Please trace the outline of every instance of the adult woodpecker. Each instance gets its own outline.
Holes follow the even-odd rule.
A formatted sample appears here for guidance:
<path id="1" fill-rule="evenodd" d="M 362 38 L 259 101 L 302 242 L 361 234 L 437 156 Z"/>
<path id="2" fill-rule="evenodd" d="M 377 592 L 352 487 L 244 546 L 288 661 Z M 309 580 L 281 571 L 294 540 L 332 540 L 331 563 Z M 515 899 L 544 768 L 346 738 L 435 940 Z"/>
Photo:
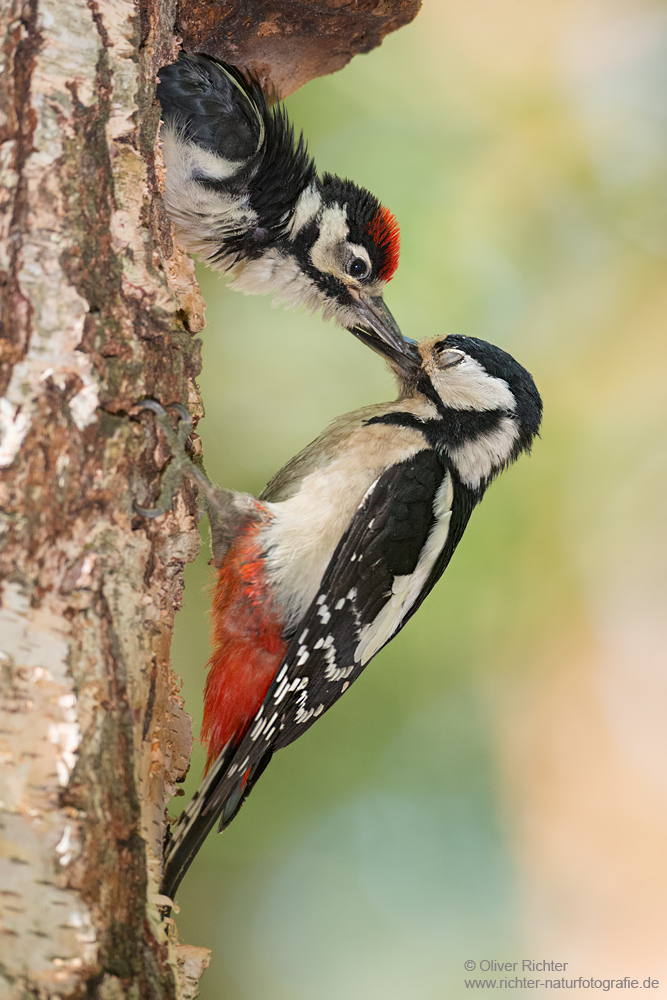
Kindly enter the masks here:
<path id="1" fill-rule="evenodd" d="M 350 330 L 358 324 L 399 349 L 401 333 L 382 298 L 383 288 L 396 271 L 399 255 L 399 228 L 392 214 L 368 190 L 329 174 L 319 177 L 302 137 L 296 140 L 284 107 L 279 102 L 270 107 L 257 79 L 207 56 L 180 54 L 178 61 L 159 70 L 158 98 L 163 108 L 162 146 L 166 168 L 165 205 L 185 248 L 232 278 L 233 287 L 248 294 L 274 293 L 275 301 L 321 313 Z"/>
<path id="2" fill-rule="evenodd" d="M 541 422 L 542 402 L 531 376 L 509 354 L 483 341 L 462 336 L 435 338 L 397 351 L 362 330 L 357 335 L 389 358 L 400 391 L 396 401 L 371 406 L 340 417 L 273 478 L 259 499 L 213 486 L 185 455 L 182 445 L 191 428 L 187 419 L 174 432 L 160 405 L 148 400 L 145 405 L 157 412 L 174 454 L 154 516 L 163 512 L 181 475 L 189 474 L 200 483 L 209 509 L 212 531 L 213 562 L 219 569 L 212 611 L 212 652 L 206 686 L 202 740 L 208 749 L 207 778 L 175 827 L 166 849 L 163 892 L 171 898 L 208 832 L 219 821 L 220 831 L 230 823 L 275 751 L 299 737 L 347 690 L 371 659 L 405 625 L 445 570 L 475 507 L 493 478 L 530 446 Z"/>

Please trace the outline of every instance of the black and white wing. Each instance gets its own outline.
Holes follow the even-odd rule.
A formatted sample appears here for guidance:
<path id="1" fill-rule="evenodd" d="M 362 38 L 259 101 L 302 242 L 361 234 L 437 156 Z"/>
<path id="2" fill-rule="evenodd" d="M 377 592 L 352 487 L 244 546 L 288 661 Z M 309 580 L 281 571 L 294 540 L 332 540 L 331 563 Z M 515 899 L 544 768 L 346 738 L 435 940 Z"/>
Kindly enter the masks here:
<path id="1" fill-rule="evenodd" d="M 176 224 L 186 248 L 212 261 L 234 261 L 255 255 L 286 234 L 294 207 L 303 191 L 315 180 L 315 168 L 302 137 L 297 140 L 281 103 L 270 108 L 258 80 L 207 56 L 181 53 L 177 62 L 160 69 L 157 91 L 165 124 L 162 133 L 164 158 L 167 167 L 166 200 L 169 216 Z"/>
<path id="2" fill-rule="evenodd" d="M 265 128 L 266 102 L 260 86 L 251 79 L 246 79 L 233 67 L 228 67 L 205 56 L 185 54 L 181 52 L 177 62 L 160 68 L 157 96 L 161 104 L 163 120 L 178 129 L 181 138 L 190 142 L 237 167 L 258 151 L 264 139 Z"/>
<path id="3" fill-rule="evenodd" d="M 304 617 L 267 698 L 279 721 L 273 749 L 284 747 L 296 739 L 345 692 L 379 650 L 391 640 L 420 605 L 445 568 L 465 528 L 471 509 L 465 499 L 462 506 L 451 472 L 433 449 L 426 449 L 386 471 L 369 490 L 337 548 L 320 585 L 319 591 Z"/>
<path id="4" fill-rule="evenodd" d="M 261 706 L 241 741 L 221 753 L 197 796 L 174 829 L 172 842 L 167 846 L 164 892 L 171 897 L 206 835 L 220 816 L 219 830 L 230 823 L 275 751 L 294 741 L 343 694 L 377 652 L 400 630 L 443 572 L 463 532 L 473 505 L 465 488 L 462 493 L 448 468 L 432 449 L 427 448 L 383 473 L 370 487 L 332 557 L 317 594 L 306 613 Z"/>

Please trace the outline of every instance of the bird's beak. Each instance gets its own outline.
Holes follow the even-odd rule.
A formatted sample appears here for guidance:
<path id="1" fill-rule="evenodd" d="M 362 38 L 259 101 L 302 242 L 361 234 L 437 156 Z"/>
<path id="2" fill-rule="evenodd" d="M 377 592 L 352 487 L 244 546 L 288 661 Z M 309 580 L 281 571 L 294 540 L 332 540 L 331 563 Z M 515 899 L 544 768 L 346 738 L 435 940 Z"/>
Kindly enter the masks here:
<path id="1" fill-rule="evenodd" d="M 389 343 L 375 332 L 371 332 L 363 327 L 357 326 L 350 331 L 363 343 L 389 361 L 398 374 L 409 380 L 416 379 L 422 364 L 422 359 L 416 342 L 399 334 L 399 342 L 398 346 Z"/>
<path id="2" fill-rule="evenodd" d="M 365 296 L 356 288 L 348 287 L 349 292 L 355 303 L 354 309 L 358 319 L 358 325 L 379 337 L 382 341 L 399 352 L 402 348 L 405 341 L 396 322 L 381 296 Z"/>

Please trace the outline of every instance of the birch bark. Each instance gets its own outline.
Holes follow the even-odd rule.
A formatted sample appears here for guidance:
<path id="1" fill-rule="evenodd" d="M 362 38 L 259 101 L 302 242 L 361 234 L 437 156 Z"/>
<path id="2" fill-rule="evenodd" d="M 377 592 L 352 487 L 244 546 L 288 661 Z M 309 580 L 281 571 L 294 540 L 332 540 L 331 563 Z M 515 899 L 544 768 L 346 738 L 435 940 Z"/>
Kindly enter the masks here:
<path id="1" fill-rule="evenodd" d="M 199 343 L 191 334 L 203 326 L 203 313 L 189 262 L 173 257 L 169 228 L 162 212 L 153 148 L 160 114 L 153 100 L 155 71 L 172 57 L 173 4 L 137 8 L 130 0 L 13 0 L 2 8 L 0 159 L 2 174 L 0 286 L 3 349 L 0 370 L 0 524 L 2 717 L 0 743 L 3 765 L 0 893 L 3 949 L 0 993 L 8 998 L 79 996 L 164 998 L 187 994 L 203 967 L 206 952 L 169 947 L 155 903 L 166 797 L 188 765 L 191 734 L 167 659 L 174 612 L 180 600 L 182 567 L 198 550 L 194 497 L 184 492 L 173 514 L 153 525 L 133 516 L 132 498 L 149 503 L 165 455 L 158 452 L 150 423 L 133 418 L 133 404 L 145 395 L 198 410 Z M 176 295 L 160 263 L 168 262 Z"/>

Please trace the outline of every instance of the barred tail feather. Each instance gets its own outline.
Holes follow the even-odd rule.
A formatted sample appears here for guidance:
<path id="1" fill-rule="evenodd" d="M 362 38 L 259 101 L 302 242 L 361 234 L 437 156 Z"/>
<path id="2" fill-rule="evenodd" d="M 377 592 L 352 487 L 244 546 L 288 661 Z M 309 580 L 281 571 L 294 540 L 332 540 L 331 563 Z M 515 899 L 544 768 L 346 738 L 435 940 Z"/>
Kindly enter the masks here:
<path id="1" fill-rule="evenodd" d="M 172 901 L 182 880 L 203 843 L 217 821 L 218 813 L 210 808 L 210 797 L 221 778 L 233 755 L 233 748 L 229 747 L 229 752 L 222 753 L 214 765 L 210 770 L 204 782 L 169 833 L 164 853 L 164 871 L 161 892 Z"/>
<path id="2" fill-rule="evenodd" d="M 165 847 L 163 879 L 161 889 L 162 894 L 173 900 L 180 884 L 206 838 L 219 820 L 219 833 L 233 820 L 255 783 L 270 761 L 272 753 L 268 751 L 253 765 L 240 770 L 238 759 L 243 748 L 229 744 L 219 756 L 210 769 L 204 782 L 178 820 Z"/>

